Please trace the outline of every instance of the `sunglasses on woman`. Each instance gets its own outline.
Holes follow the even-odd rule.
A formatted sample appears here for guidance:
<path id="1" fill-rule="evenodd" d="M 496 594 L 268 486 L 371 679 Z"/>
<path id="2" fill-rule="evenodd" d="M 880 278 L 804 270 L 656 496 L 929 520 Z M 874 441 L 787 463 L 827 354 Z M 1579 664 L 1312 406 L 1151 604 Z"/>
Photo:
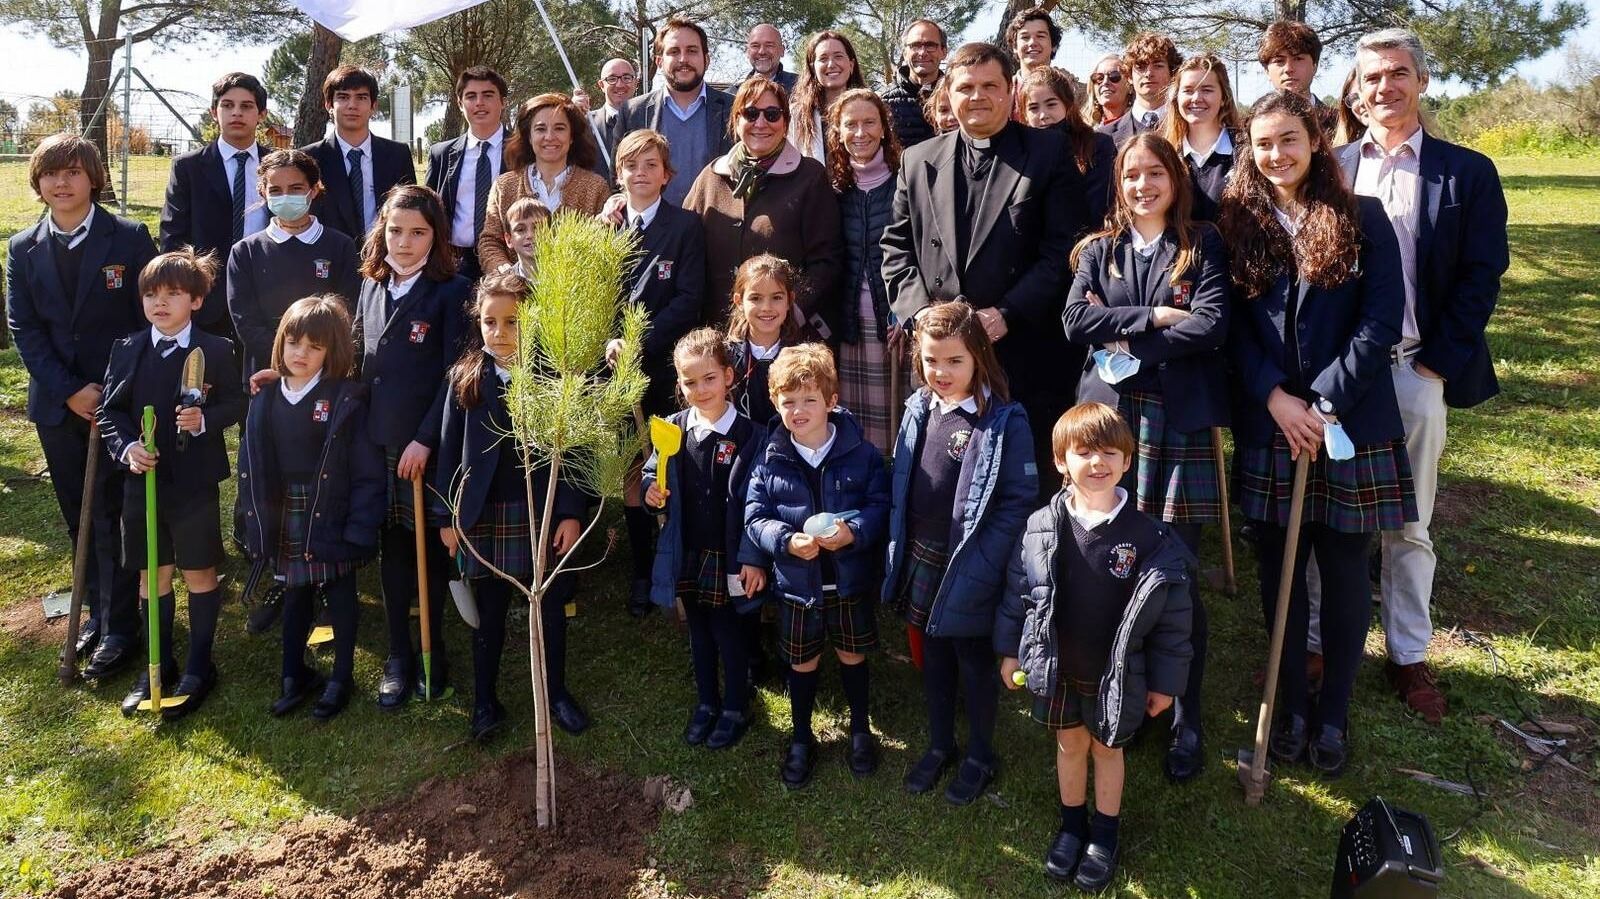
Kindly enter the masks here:
<path id="1" fill-rule="evenodd" d="M 1108 73 L 1104 73 L 1098 72 L 1092 73 L 1090 78 L 1091 84 L 1097 85 L 1103 82 L 1108 82 L 1112 84 L 1118 84 L 1123 80 L 1123 76 L 1120 70 Z"/>
<path id="2" fill-rule="evenodd" d="M 764 117 L 768 123 L 778 123 L 784 117 L 784 112 L 780 106 L 767 106 L 765 107 L 746 107 L 741 112 L 742 117 L 748 122 L 753 123 Z"/>

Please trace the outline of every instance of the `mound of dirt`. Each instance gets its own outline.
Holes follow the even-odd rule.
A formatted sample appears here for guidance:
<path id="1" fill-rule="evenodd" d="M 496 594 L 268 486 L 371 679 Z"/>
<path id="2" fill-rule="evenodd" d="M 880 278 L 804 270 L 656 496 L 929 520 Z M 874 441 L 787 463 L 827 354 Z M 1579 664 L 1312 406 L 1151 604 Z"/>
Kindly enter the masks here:
<path id="1" fill-rule="evenodd" d="M 479 897 L 624 897 L 633 891 L 647 865 L 645 839 L 657 824 L 658 808 L 638 782 L 620 775 L 587 771 L 570 762 L 557 765 L 558 829 L 541 833 L 534 824 L 534 760 L 530 749 L 460 779 L 426 781 L 410 797 L 348 818 L 320 816 L 288 824 L 265 843 L 207 857 L 201 848 L 170 849 L 96 867 L 66 878 L 52 895 L 66 899 L 151 899 L 176 896 L 383 899 L 475 899 Z"/>

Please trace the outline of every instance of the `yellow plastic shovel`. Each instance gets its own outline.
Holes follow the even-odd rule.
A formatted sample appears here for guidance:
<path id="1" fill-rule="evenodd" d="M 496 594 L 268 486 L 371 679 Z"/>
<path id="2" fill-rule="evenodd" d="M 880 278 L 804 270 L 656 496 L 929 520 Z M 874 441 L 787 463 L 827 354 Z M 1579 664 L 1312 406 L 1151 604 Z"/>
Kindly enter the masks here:
<path id="1" fill-rule="evenodd" d="M 651 443 L 658 455 L 656 474 L 657 487 L 665 493 L 668 489 L 666 473 L 668 459 L 682 449 L 683 431 L 680 427 L 658 416 L 650 416 L 649 429 Z"/>

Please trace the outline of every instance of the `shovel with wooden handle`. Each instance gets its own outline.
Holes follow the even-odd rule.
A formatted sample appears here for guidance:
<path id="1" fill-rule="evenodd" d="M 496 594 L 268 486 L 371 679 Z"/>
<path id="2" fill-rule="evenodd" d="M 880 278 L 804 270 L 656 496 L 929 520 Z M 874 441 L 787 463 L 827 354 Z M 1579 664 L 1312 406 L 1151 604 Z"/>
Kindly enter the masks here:
<path id="1" fill-rule="evenodd" d="M 1226 595 L 1235 596 L 1237 588 L 1228 486 L 1222 431 L 1221 427 L 1211 427 L 1211 433 L 1215 474 L 1220 492 L 1220 506 L 1223 559 L 1223 579 L 1222 588 Z"/>
<path id="2" fill-rule="evenodd" d="M 452 691 L 435 694 L 432 679 L 432 638 L 426 549 L 427 531 L 425 526 L 423 506 L 424 498 L 422 477 L 419 473 L 412 481 L 413 493 L 413 517 L 417 563 L 417 576 L 420 623 L 421 654 L 423 673 L 423 692 L 420 698 L 430 700 L 446 698 Z"/>
<path id="3" fill-rule="evenodd" d="M 88 445 L 74 559 L 72 590 L 65 643 L 58 671 L 58 679 L 63 686 L 70 686 L 78 678 L 77 657 L 77 644 L 80 634 L 80 619 L 87 586 L 89 545 L 92 540 L 92 512 L 101 451 L 98 424 L 92 421 L 89 426 Z"/>

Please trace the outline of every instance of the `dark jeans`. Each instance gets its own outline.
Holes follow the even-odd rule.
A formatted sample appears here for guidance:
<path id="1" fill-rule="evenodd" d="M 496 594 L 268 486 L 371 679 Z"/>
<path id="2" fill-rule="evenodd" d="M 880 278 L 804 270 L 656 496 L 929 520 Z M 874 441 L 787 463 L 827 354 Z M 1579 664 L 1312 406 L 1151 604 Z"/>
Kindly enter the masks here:
<path id="1" fill-rule="evenodd" d="M 1190 638 L 1193 649 L 1186 688 L 1182 696 L 1176 698 L 1173 720 L 1174 727 L 1180 724 L 1201 730 L 1201 693 L 1205 670 L 1209 634 L 1208 617 L 1200 588 L 1199 571 L 1191 572 L 1190 593 L 1192 613 Z M 1198 559 L 1202 528 L 1200 524 L 1172 523 L 1168 526 Z"/>
<path id="2" fill-rule="evenodd" d="M 698 702 L 719 710 L 742 713 L 747 711 L 749 696 L 749 661 L 745 617 L 740 615 L 730 603 L 713 608 L 691 598 L 684 601 Z M 722 668 L 722 686 L 719 691 L 718 674 L 719 660 Z"/>
<path id="3" fill-rule="evenodd" d="M 86 596 L 82 600 L 103 636 L 114 635 L 134 640 L 140 633 L 137 571 L 124 568 L 120 563 L 119 525 L 123 503 L 125 472 L 102 449 L 98 465 L 91 522 L 92 529 L 87 566 Z M 69 539 L 76 545 L 86 469 L 89 423 L 70 412 L 58 425 L 35 425 L 59 508 L 66 523 Z"/>
<path id="4" fill-rule="evenodd" d="M 936 637 L 924 635 L 922 676 L 930 730 L 931 748 L 948 751 L 955 749 L 955 710 L 959 685 L 962 691 L 968 722 L 968 757 L 986 765 L 993 765 L 996 759 L 992 743 L 997 716 L 999 682 L 994 652 L 989 637 Z"/>
<path id="5" fill-rule="evenodd" d="M 411 637 L 410 610 L 412 601 L 417 598 L 417 560 L 414 531 L 398 524 L 386 523 L 382 528 L 380 569 L 383 600 L 386 616 L 390 657 L 405 659 L 410 667 L 414 656 Z M 426 551 L 431 638 L 435 671 L 448 670 L 442 611 L 449 602 L 448 581 L 454 565 L 435 528 L 427 527 L 426 532 Z"/>

